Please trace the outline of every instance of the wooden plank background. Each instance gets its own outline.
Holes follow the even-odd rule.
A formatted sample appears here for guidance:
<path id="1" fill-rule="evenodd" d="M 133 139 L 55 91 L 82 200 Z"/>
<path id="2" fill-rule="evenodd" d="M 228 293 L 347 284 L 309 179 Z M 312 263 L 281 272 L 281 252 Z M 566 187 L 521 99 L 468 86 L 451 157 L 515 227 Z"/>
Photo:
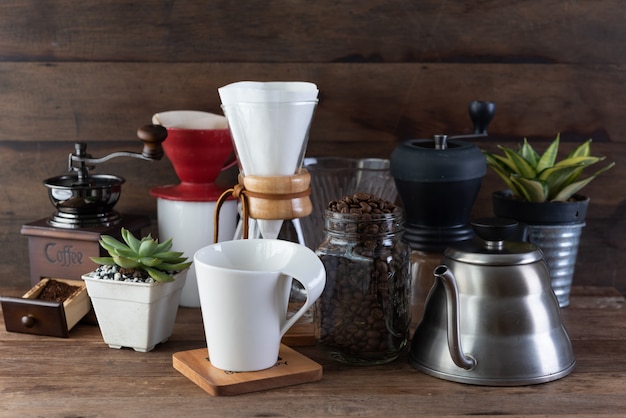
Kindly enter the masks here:
<path id="1" fill-rule="evenodd" d="M 593 151 L 617 163 L 616 167 L 585 190 L 592 200 L 578 260 L 575 284 L 612 285 L 626 293 L 624 249 L 626 164 L 626 41 L 626 11 L 619 0 L 578 1 L 532 0 L 522 2 L 405 0 L 350 0 L 330 3 L 293 0 L 232 2 L 226 1 L 102 0 L 4 0 L 0 6 L 0 244 L 8 260 L 0 264 L 0 282 L 4 285 L 28 287 L 28 243 L 19 233 L 22 224 L 50 215 L 53 210 L 41 181 L 65 173 L 67 157 L 76 141 L 85 141 L 94 157 L 120 150 L 139 150 L 141 145 L 134 135 L 139 126 L 149 123 L 152 113 L 173 109 L 193 109 L 221 113 L 217 87 L 241 80 L 295 80 L 316 82 L 320 90 L 320 102 L 315 115 L 307 154 L 387 158 L 400 141 L 443 133 L 454 134 L 472 131 L 466 105 L 473 99 L 496 101 L 498 109 L 487 138 L 475 142 L 490 150 L 498 144 L 512 145 L 526 136 L 541 149 L 560 131 L 565 150 L 590 137 L 594 139 Z M 151 163 L 119 158 L 99 166 L 95 172 L 119 174 L 127 179 L 118 210 L 149 215 L 156 223 L 156 202 L 148 193 L 150 187 L 177 182 L 169 161 Z M 492 172 L 487 173 L 473 216 L 491 216 L 490 193 L 503 187 Z"/>

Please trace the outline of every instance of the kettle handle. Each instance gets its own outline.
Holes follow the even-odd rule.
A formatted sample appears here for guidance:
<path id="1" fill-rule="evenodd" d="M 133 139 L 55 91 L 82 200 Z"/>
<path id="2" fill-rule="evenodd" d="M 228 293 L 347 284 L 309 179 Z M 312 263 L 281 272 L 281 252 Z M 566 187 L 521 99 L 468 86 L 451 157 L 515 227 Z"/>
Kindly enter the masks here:
<path id="1" fill-rule="evenodd" d="M 447 315 L 447 336 L 449 352 L 453 361 L 457 366 L 467 370 L 471 370 L 475 368 L 477 363 L 476 359 L 470 354 L 465 354 L 461 346 L 460 331 L 459 300 L 458 288 L 455 277 L 447 266 L 440 265 L 435 268 L 434 273 L 435 277 L 441 280 L 445 290 L 446 295 Z"/>

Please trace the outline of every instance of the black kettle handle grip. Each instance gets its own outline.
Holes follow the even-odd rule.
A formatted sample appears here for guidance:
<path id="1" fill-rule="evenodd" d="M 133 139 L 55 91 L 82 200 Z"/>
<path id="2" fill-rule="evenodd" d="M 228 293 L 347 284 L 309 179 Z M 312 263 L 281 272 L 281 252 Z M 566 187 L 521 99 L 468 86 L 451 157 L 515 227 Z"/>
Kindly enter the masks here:
<path id="1" fill-rule="evenodd" d="M 474 134 L 487 135 L 487 129 L 489 124 L 494 117 L 495 111 L 496 106 L 494 102 L 486 101 L 472 101 L 469 105 L 469 113 L 471 118 L 474 125 Z"/>

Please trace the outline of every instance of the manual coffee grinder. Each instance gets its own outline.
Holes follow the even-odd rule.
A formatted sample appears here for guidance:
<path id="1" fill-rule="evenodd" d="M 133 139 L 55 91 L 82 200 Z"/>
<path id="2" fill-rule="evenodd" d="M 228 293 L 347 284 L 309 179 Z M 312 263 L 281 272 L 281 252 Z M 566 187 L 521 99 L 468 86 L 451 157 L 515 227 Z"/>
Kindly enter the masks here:
<path id="1" fill-rule="evenodd" d="M 487 136 L 488 126 L 495 113 L 495 106 L 494 102 L 474 101 L 469 104 L 469 113 L 474 125 L 474 134 L 450 136 L 444 135 L 436 135 L 431 139 L 411 139 L 400 144 L 393 152 L 390 158 L 390 170 L 405 210 L 406 218 L 403 240 L 411 246 L 411 264 L 413 280 L 412 311 L 412 330 L 421 320 L 425 298 L 434 281 L 432 272 L 439 263 L 446 248 L 452 244 L 473 238 L 473 231 L 470 222 L 470 214 L 486 171 L 486 160 L 480 149 L 474 144 L 465 140 Z"/>
<path id="2" fill-rule="evenodd" d="M 81 275 L 98 267 L 88 257 L 104 255 L 98 241 L 102 235 L 110 235 L 119 239 L 122 226 L 137 236 L 142 228 L 150 225 L 149 217 L 142 215 L 126 214 L 122 215 L 113 208 L 121 196 L 121 187 L 126 179 L 112 174 L 90 174 L 96 165 L 117 157 L 128 157 L 151 161 L 160 160 L 163 155 L 161 144 L 167 137 L 167 129 L 158 125 L 148 125 L 138 129 L 137 135 L 143 143 L 143 148 L 141 153 L 123 151 L 115 152 L 100 158 L 93 158 L 87 151 L 87 143 L 75 143 L 73 153 L 68 154 L 68 174 L 49 178 L 44 181 L 50 200 L 57 210 L 52 216 L 22 225 L 21 234 L 29 238 L 29 252 L 31 285 L 38 283 L 42 278 L 47 277 L 80 280 Z"/>

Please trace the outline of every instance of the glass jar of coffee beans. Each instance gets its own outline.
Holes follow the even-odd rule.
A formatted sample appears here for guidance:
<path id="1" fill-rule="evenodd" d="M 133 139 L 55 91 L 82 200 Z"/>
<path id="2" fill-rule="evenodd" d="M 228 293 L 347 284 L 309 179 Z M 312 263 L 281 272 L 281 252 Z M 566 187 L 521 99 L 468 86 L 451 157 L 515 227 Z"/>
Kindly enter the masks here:
<path id="1" fill-rule="evenodd" d="M 336 360 L 352 364 L 382 364 L 395 360 L 407 344 L 411 317 L 411 293 L 410 248 L 401 241 L 404 218 L 402 209 L 394 204 L 370 194 L 357 193 L 330 203 L 325 213 L 325 223 L 326 237 L 316 251 L 325 266 L 327 277 L 327 284 L 316 305 L 316 316 L 319 328 L 319 341 Z"/>

